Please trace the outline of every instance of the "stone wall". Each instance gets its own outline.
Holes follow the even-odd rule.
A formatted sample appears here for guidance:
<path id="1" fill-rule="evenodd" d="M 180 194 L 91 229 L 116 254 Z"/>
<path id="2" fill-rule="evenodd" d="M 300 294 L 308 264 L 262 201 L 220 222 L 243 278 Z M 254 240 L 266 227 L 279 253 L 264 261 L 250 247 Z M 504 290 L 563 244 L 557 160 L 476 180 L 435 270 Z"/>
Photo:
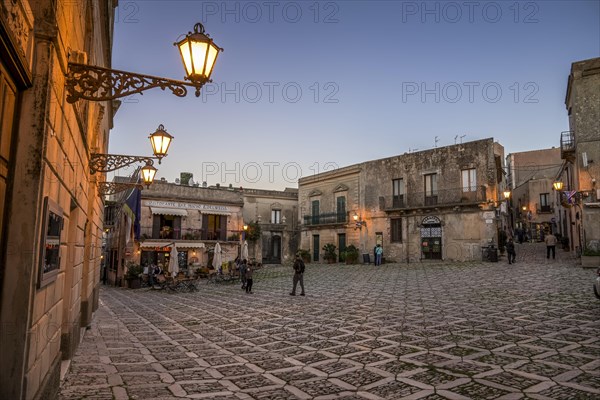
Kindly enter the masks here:
<path id="1" fill-rule="evenodd" d="M 94 148 L 101 152 L 107 150 L 108 132 L 112 123 L 112 113 L 105 104 L 82 101 L 72 105 L 66 102 L 65 79 L 69 52 L 86 52 L 90 63 L 108 67 L 112 29 L 112 1 L 61 1 L 40 0 L 16 2 L 29 10 L 33 21 L 32 64 L 33 86 L 21 91 L 20 118 L 16 123 L 16 144 L 14 154 L 13 184 L 7 201 L 11 211 L 7 223 L 8 248 L 2 258 L 7 268 L 3 271 L 1 324 L 10 330 L 3 331 L 1 356 L 3 369 L 0 379 L 0 398 L 13 399 L 56 398 L 61 358 L 71 358 L 79 342 L 80 331 L 90 324 L 96 301 L 100 267 L 103 203 L 97 192 L 95 181 L 100 176 L 89 176 L 89 149 Z M 39 273 L 41 267 L 40 240 L 44 232 L 43 207 L 45 197 L 56 205 L 64 217 L 60 241 L 60 270 L 47 282 L 41 284 Z"/>
<path id="2" fill-rule="evenodd" d="M 299 185 L 300 220 L 302 224 L 301 247 L 313 251 L 313 235 L 319 235 L 320 247 L 329 242 L 337 245 L 339 234 L 346 234 L 346 245 L 353 244 L 373 259 L 373 249 L 378 240 L 382 239 L 385 260 L 398 262 L 412 262 L 421 260 L 421 223 L 426 216 L 433 216 L 441 220 L 443 235 L 443 259 L 469 260 L 481 258 L 480 247 L 496 239 L 496 226 L 495 209 L 499 204 L 499 191 L 503 184 L 503 176 L 500 170 L 504 156 L 502 146 L 490 139 L 485 139 L 467 143 L 370 161 L 301 179 Z M 345 223 L 312 224 L 303 217 L 312 214 L 311 202 L 319 199 L 321 213 L 335 213 L 336 197 L 342 194 L 346 196 L 348 219 Z M 439 204 L 432 206 L 424 203 L 426 174 L 437 174 L 437 181 Z M 463 191 L 461 173 L 462 169 L 474 169 L 476 176 L 475 189 L 467 193 Z M 392 180 L 403 179 L 405 189 L 403 206 L 394 207 Z M 391 242 L 391 219 L 401 219 L 401 241 Z M 355 213 L 358 218 L 359 225 L 352 218 Z"/>
<path id="3" fill-rule="evenodd" d="M 267 263 L 276 261 L 273 254 L 273 241 L 279 239 L 281 243 L 281 253 L 279 258 L 281 262 L 288 262 L 292 260 L 298 248 L 298 223 L 297 219 L 298 211 L 298 192 L 294 189 L 287 189 L 283 191 L 252 189 L 244 189 L 242 193 L 244 201 L 243 216 L 243 223 L 258 222 L 261 228 L 261 239 L 249 244 L 249 255 L 258 261 Z M 280 210 L 282 219 L 278 222 L 272 220 L 272 210 Z"/>
<path id="4" fill-rule="evenodd" d="M 582 226 L 582 246 L 586 246 L 591 241 L 600 241 L 600 229 L 597 222 L 599 213 L 597 208 L 600 201 L 599 185 L 600 173 L 600 115 L 600 57 L 573 63 L 571 67 L 571 73 L 569 77 L 565 103 L 568 111 L 570 130 L 574 133 L 576 149 L 573 162 L 575 174 L 574 181 L 574 187 L 579 191 L 588 195 L 582 199 L 583 206 L 581 222 Z"/>

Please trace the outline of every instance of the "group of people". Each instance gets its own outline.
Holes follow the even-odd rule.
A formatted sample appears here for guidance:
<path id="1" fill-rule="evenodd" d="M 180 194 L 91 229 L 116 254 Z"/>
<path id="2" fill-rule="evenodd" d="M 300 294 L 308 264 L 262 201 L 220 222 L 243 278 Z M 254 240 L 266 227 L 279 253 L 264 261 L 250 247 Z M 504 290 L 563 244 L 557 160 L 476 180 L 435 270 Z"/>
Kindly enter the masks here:
<path id="1" fill-rule="evenodd" d="M 546 255 L 548 260 L 551 254 L 553 259 L 555 259 L 556 251 L 556 246 L 558 242 L 556 236 L 551 233 L 547 233 L 544 237 L 544 241 L 546 245 Z M 515 244 L 511 236 L 506 243 L 506 248 L 508 260 L 508 264 L 512 264 L 516 262 L 516 255 Z M 519 242 L 522 243 L 521 239 Z"/>
<path id="2" fill-rule="evenodd" d="M 234 262 L 240 274 L 241 287 L 247 294 L 252 294 L 253 279 L 254 267 L 249 264 L 246 259 L 241 259 L 237 257 Z M 293 265 L 294 272 L 292 293 L 291 291 L 290 296 L 295 296 L 298 283 L 300 284 L 301 291 L 300 295 L 305 296 L 303 277 L 305 269 L 305 265 L 300 256 L 297 255 Z"/>

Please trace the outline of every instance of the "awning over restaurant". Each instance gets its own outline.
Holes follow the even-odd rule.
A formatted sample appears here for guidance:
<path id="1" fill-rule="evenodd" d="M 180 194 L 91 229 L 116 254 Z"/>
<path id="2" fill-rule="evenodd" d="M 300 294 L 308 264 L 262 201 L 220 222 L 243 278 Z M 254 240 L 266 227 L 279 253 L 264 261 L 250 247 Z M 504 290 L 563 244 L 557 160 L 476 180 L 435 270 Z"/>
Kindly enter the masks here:
<path id="1" fill-rule="evenodd" d="M 187 212 L 185 209 L 163 208 L 155 207 L 151 207 L 152 214 L 159 215 L 181 216 L 187 216 Z"/>
<path id="2" fill-rule="evenodd" d="M 215 211 L 209 210 L 211 211 L 201 211 L 201 214 L 206 215 L 217 215 L 230 216 L 231 214 L 231 212 L 219 211 Z"/>
<path id="3" fill-rule="evenodd" d="M 149 241 L 145 241 L 140 243 L 140 247 L 143 249 L 149 249 L 160 248 L 169 247 L 171 246 L 173 242 L 161 242 Z"/>
<path id="4" fill-rule="evenodd" d="M 205 248 L 205 244 L 200 242 L 194 243 L 196 242 L 177 242 L 176 245 L 178 249 L 190 249 Z"/>

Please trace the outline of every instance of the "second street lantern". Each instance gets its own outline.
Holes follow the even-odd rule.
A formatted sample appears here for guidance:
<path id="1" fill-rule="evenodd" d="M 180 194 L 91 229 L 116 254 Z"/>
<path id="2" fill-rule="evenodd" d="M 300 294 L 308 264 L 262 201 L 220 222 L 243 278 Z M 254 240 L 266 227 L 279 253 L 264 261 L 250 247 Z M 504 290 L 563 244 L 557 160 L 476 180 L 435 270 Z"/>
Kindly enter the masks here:
<path id="1" fill-rule="evenodd" d="M 158 158 L 160 164 L 162 158 L 166 156 L 171 142 L 174 137 L 167 132 L 162 124 L 160 124 L 155 132 L 150 135 L 149 138 L 150 139 L 154 155 Z"/>
<path id="2" fill-rule="evenodd" d="M 219 54 L 223 49 L 217 46 L 205 31 L 204 27 L 201 23 L 197 23 L 194 27 L 194 32 L 189 32 L 184 39 L 175 43 L 179 50 L 186 70 L 187 75 L 185 79 L 190 81 L 195 84 L 202 85 L 210 81 L 210 77 L 215 63 Z M 196 96 L 200 95 L 199 87 L 196 92 Z"/>

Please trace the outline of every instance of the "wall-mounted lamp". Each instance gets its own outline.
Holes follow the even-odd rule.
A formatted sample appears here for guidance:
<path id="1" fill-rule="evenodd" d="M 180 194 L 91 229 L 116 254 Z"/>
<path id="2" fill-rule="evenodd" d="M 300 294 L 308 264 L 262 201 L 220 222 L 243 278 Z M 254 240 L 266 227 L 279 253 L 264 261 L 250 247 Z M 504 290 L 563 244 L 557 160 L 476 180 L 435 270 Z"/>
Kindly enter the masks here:
<path id="1" fill-rule="evenodd" d="M 362 229 L 363 226 L 366 226 L 366 221 L 360 219 L 358 214 L 354 212 L 353 219 L 355 223 L 355 230 L 358 229 Z"/>
<path id="2" fill-rule="evenodd" d="M 153 166 L 154 159 L 158 159 L 160 164 L 162 158 L 166 156 L 173 137 L 165 131 L 164 127 L 161 123 L 156 131 L 149 136 L 150 141 L 153 149 L 154 157 L 146 156 L 117 155 L 111 154 L 91 153 L 90 158 L 89 166 L 91 175 L 97 172 L 110 172 L 138 162 L 144 162 L 148 165 Z"/>
<path id="3" fill-rule="evenodd" d="M 215 63 L 219 54 L 223 49 L 217 46 L 205 31 L 203 25 L 199 23 L 194 26 L 194 32 L 190 32 L 180 41 L 173 44 L 178 48 L 187 74 L 184 81 L 174 80 L 124 71 L 115 70 L 91 65 L 69 62 L 66 80 L 67 101 L 72 104 L 80 99 L 95 101 L 103 101 L 112 100 L 148 90 L 154 88 L 169 89 L 175 96 L 182 97 L 187 96 L 187 87 L 195 87 L 195 96 L 199 97 L 201 89 L 205 83 L 211 82 L 210 78 Z"/>
<path id="4" fill-rule="evenodd" d="M 511 191 L 509 190 L 505 190 L 504 192 L 503 190 L 503 195 L 506 200 L 510 199 L 511 193 Z"/>
<path id="5" fill-rule="evenodd" d="M 554 190 L 559 191 L 561 191 L 562 190 L 564 185 L 562 181 L 555 181 L 553 184 L 553 186 Z"/>

